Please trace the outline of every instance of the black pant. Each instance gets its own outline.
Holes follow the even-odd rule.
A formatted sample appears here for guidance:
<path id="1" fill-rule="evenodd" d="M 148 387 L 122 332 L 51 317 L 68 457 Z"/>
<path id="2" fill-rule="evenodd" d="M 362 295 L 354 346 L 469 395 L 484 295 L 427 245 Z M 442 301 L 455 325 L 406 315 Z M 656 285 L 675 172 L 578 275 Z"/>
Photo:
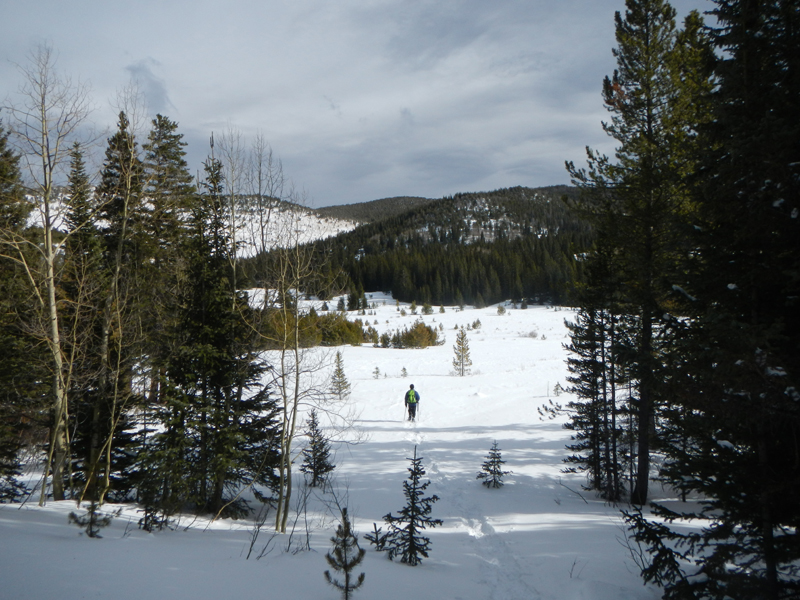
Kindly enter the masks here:
<path id="1" fill-rule="evenodd" d="M 417 407 L 417 403 L 416 402 L 414 403 L 407 403 L 409 416 L 409 419 L 412 420 L 415 418 L 416 414 Z"/>

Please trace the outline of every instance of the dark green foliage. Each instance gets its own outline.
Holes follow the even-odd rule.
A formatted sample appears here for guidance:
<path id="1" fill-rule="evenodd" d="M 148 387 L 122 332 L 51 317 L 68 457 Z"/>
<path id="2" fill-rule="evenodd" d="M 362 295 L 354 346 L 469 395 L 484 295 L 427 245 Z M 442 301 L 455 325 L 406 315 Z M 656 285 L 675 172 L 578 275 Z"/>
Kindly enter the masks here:
<path id="1" fill-rule="evenodd" d="M 148 476 L 140 491 L 146 511 L 142 527 L 162 526 L 172 513 L 184 508 L 236 515 L 242 513 L 245 505 L 232 497 L 243 485 L 274 486 L 273 468 L 277 461 L 278 432 L 276 403 L 257 382 L 264 370 L 248 343 L 249 331 L 242 319 L 247 310 L 245 297 L 232 288 L 229 276 L 229 242 L 224 222 L 221 164 L 212 158 L 206 162 L 205 193 L 195 205 L 190 223 L 191 231 L 185 250 L 188 261 L 188 284 L 184 289 L 174 330 L 168 334 L 179 342 L 176 351 L 168 359 L 163 393 L 164 403 L 154 414 L 164 429 L 149 442 L 149 451 L 143 468 Z"/>
<path id="2" fill-rule="evenodd" d="M 661 477 L 683 495 L 698 497 L 697 505 L 652 507 L 658 521 L 633 512 L 626 516 L 634 540 L 646 548 L 651 561 L 644 565 L 642 576 L 663 586 L 665 599 L 781 599 L 799 596 L 800 463 L 797 459 L 797 441 L 800 437 L 800 313 L 800 283 L 798 219 L 800 212 L 800 133 L 797 112 L 800 95 L 800 4 L 796 1 L 717 0 L 715 13 L 720 27 L 711 31 L 720 56 L 716 71 L 720 84 L 711 99 L 713 117 L 700 138 L 705 150 L 694 185 L 698 210 L 692 215 L 693 249 L 684 286 L 688 318 L 681 325 L 670 373 L 676 391 L 670 409 L 662 414 L 667 434 L 661 447 L 666 459 Z M 706 525 L 687 533 L 683 525 L 684 518 Z"/>
<path id="3" fill-rule="evenodd" d="M 564 460 L 569 465 L 564 472 L 585 472 L 588 479 L 586 489 L 598 491 L 606 500 L 617 501 L 623 497 L 625 482 L 631 466 L 629 460 L 632 452 L 624 453 L 623 441 L 629 449 L 633 432 L 624 430 L 621 415 L 630 413 L 630 406 L 624 403 L 627 387 L 626 372 L 617 353 L 623 346 L 619 323 L 619 318 L 602 309 L 581 308 L 574 322 L 566 322 L 572 342 L 564 347 L 570 352 L 567 364 L 570 375 L 567 380 L 571 385 L 568 390 L 577 396 L 577 400 L 568 402 L 564 410 L 571 416 L 565 427 L 574 431 L 571 444 L 566 448 L 574 453 Z"/>
<path id="4" fill-rule="evenodd" d="M 366 551 L 358 546 L 358 536 L 353 533 L 351 524 L 349 520 L 346 506 L 341 511 L 341 522 L 337 529 L 335 536 L 330 539 L 333 545 L 333 551 L 326 554 L 326 559 L 331 568 L 344 574 L 344 582 L 342 583 L 332 577 L 329 570 L 324 572 L 325 577 L 327 582 L 341 591 L 344 600 L 348 600 L 353 592 L 361 587 L 365 579 L 365 574 L 361 573 L 355 582 L 351 582 L 352 572 L 362 561 Z"/>
<path id="5" fill-rule="evenodd" d="M 87 512 L 83 515 L 79 515 L 75 512 L 70 512 L 68 519 L 70 523 L 73 523 L 84 529 L 88 537 L 93 538 L 101 538 L 100 530 L 110 525 L 115 515 L 111 514 L 105 514 L 100 511 L 100 506 L 97 501 L 92 500 L 87 507 Z"/>
<path id="6" fill-rule="evenodd" d="M 421 478 L 426 474 L 422 464 L 422 457 L 417 458 L 415 445 L 413 458 L 408 459 L 411 463 L 408 480 L 403 483 L 404 492 L 407 502 L 406 506 L 398 512 L 398 516 L 394 516 L 390 513 L 383 517 L 389 527 L 383 545 L 390 559 L 399 557 L 401 562 L 416 566 L 422 561 L 422 557 L 427 558 L 430 547 L 430 539 L 419 534 L 428 527 L 433 528 L 443 524 L 442 520 L 430 518 L 433 503 L 440 499 L 435 495 L 425 497 L 424 494 L 431 481 L 421 483 Z"/>
<path id="7" fill-rule="evenodd" d="M 502 470 L 502 465 L 506 463 L 501 456 L 501 451 L 496 440 L 495 440 L 486 458 L 487 460 L 481 465 L 481 470 L 477 475 L 476 479 L 483 479 L 482 484 L 490 488 L 499 488 L 503 486 L 502 477 L 512 472 Z"/>
<path id="8" fill-rule="evenodd" d="M 140 215 L 141 190 L 143 179 L 142 166 L 138 151 L 138 144 L 129 128 L 130 123 L 125 112 L 120 112 L 117 132 L 108 139 L 103 170 L 100 182 L 97 188 L 99 220 L 104 223 L 102 233 L 105 239 L 105 251 L 108 256 L 107 261 L 110 265 L 119 250 L 126 256 L 125 261 L 128 262 L 137 250 L 136 244 L 142 242 L 141 237 L 134 235 L 140 231 L 136 215 Z"/>
<path id="9" fill-rule="evenodd" d="M 5 230 L 18 231 L 25 227 L 27 218 L 32 208 L 25 200 L 23 184 L 19 167 L 19 157 L 9 145 L 9 136 L 0 119 L 0 228 Z"/>
<path id="10" fill-rule="evenodd" d="M 306 422 L 306 434 L 309 439 L 307 446 L 302 452 L 303 460 L 299 470 L 310 477 L 309 486 L 314 487 L 324 487 L 331 472 L 335 469 L 335 465 L 331 464 L 330 447 L 330 442 L 325 436 L 319 425 L 317 411 L 312 409 Z"/>
<path id="11" fill-rule="evenodd" d="M 125 114 L 120 112 L 117 132 L 109 139 L 100 183 L 95 194 L 91 192 L 80 146 L 72 148 L 66 216 L 67 237 L 63 275 L 60 283 L 65 305 L 62 313 L 65 330 L 63 342 L 72 365 L 68 392 L 73 420 L 72 447 L 73 483 L 81 487 L 74 492 L 78 498 L 102 503 L 109 492 L 115 500 L 126 499 L 133 484 L 131 477 L 132 459 L 130 424 L 125 411 L 140 400 L 131 387 L 131 373 L 138 360 L 136 344 L 134 306 L 130 299 L 136 286 L 133 267 L 139 252 L 137 234 L 138 212 L 140 208 L 141 170 L 136 143 Z"/>
<path id="12" fill-rule="evenodd" d="M 603 124 L 605 132 L 617 142 L 615 161 L 587 149 L 588 169 L 576 169 L 572 163 L 566 163 L 573 181 L 583 192 L 573 206 L 592 223 L 597 236 L 594 250 L 588 255 L 587 270 L 595 275 L 580 299 L 581 305 L 592 310 L 605 309 L 630 317 L 632 343 L 625 358 L 636 397 L 630 404 L 636 409 L 637 449 L 636 477 L 630 500 L 639 505 L 647 501 L 650 473 L 651 431 L 658 409 L 668 396 L 662 371 L 671 340 L 663 334 L 669 330 L 670 315 L 680 305 L 673 285 L 683 277 L 683 261 L 692 252 L 685 220 L 693 209 L 687 183 L 701 149 L 696 140 L 698 130 L 710 117 L 699 109 L 706 105 L 712 85 L 709 64 L 712 54 L 698 14 L 692 13 L 683 31 L 676 30 L 675 11 L 665 0 L 627 0 L 625 14 L 615 13 L 617 47 L 613 51 L 619 68 L 603 82 L 603 99 L 612 120 Z"/>
<path id="13" fill-rule="evenodd" d="M 23 324 L 35 318 L 31 311 L 34 304 L 30 298 L 24 267 L 6 256 L 0 259 L 0 501 L 15 500 L 25 489 L 17 480 L 20 470 L 19 452 L 32 434 L 46 425 L 46 419 L 43 415 L 45 398 L 48 392 L 42 352 L 46 349 L 26 335 Z M 19 156 L 9 147 L 8 135 L 0 121 L 0 240 L 6 249 L 26 235 L 25 226 L 30 207 L 25 200 L 19 168 Z M 27 255 L 28 260 L 35 258 Z"/>
<path id="14" fill-rule="evenodd" d="M 419 206 L 432 202 L 434 200 L 418 197 L 394 197 L 366 202 L 320 208 L 314 211 L 318 216 L 354 221 L 361 223 L 370 223 L 380 221 L 397 216 Z"/>

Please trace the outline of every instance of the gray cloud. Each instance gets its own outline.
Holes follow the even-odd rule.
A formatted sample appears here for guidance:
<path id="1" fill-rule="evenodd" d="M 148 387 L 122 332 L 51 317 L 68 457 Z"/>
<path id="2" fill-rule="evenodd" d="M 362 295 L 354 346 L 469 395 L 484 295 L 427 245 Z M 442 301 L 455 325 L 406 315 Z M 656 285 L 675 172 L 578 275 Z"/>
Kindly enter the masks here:
<path id="1" fill-rule="evenodd" d="M 274 0 L 239 0 L 223 8 L 212 0 L 142 0 L 134 4 L 84 0 L 81 12 L 58 0 L 11 3 L 4 15 L 9 26 L 0 41 L 0 55 L 22 64 L 33 39 L 29 23 L 36 23 L 36 35 L 50 40 L 59 54 L 59 67 L 76 78 L 92 80 L 98 106 L 110 105 L 116 91 L 134 77 L 144 92 L 150 113 L 161 112 L 180 124 L 192 170 L 202 169 L 210 135 L 232 125 L 248 136 L 261 131 L 283 161 L 286 174 L 320 206 L 400 195 L 440 196 L 453 193 L 519 185 L 539 186 L 567 182 L 564 159 L 583 164 L 586 144 L 611 155 L 614 146 L 599 125 L 607 116 L 600 98 L 601 79 L 613 71 L 614 11 L 625 9 L 624 0 L 379 0 L 308 0 L 291 3 Z M 0 62 L 0 99 L 14 93 L 20 81 L 11 62 Z M 692 8 L 709 9 L 711 0 L 673 0 L 681 18 Z M 100 109 L 94 116 L 98 127 L 113 127 L 116 111 Z"/>
<path id="2" fill-rule="evenodd" d="M 126 66 L 125 69 L 130 75 L 132 79 L 136 82 L 144 95 L 147 103 L 149 113 L 153 115 L 158 114 L 165 114 L 176 108 L 171 101 L 167 92 L 166 82 L 154 73 L 153 68 L 161 67 L 161 63 L 152 58 L 148 57 Z"/>

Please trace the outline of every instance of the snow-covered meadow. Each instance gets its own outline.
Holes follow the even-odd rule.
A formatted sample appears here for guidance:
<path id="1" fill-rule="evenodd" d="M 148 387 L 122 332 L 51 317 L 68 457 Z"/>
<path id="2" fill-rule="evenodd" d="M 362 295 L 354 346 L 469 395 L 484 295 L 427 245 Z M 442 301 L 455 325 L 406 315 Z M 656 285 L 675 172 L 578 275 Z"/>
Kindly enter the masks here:
<path id="1" fill-rule="evenodd" d="M 363 442 L 336 446 L 336 495 L 346 503 L 367 554 L 358 572 L 366 572 L 366 581 L 354 598 L 390 600 L 416 598 L 454 599 L 651 600 L 661 597 L 658 589 L 643 585 L 625 543 L 618 509 L 581 490 L 582 477 L 560 473 L 569 437 L 560 420 L 541 421 L 537 409 L 551 398 L 556 382 L 566 387 L 565 320 L 572 312 L 539 306 L 498 315 L 497 306 L 460 311 L 453 307 L 428 315 L 401 315 L 391 298 L 373 293 L 374 314 L 361 317 L 381 332 L 411 325 L 418 318 L 443 329 L 444 345 L 418 350 L 340 347 Z M 0 506 L 0 597 L 11 599 L 63 598 L 170 599 L 266 598 L 335 599 L 341 595 L 322 578 L 335 522 L 322 499 L 311 496 L 308 515 L 301 515 L 292 541 L 287 534 L 271 538 L 268 528 L 261 531 L 253 554 L 269 542 L 272 549 L 263 559 L 247 558 L 254 522 L 183 517 L 177 529 L 149 535 L 137 529 L 136 507 L 121 506 L 121 513 L 98 539 L 89 539 L 66 517 L 76 507 L 70 502 Z M 431 483 L 427 491 L 440 497 L 431 514 L 445 524 L 427 533 L 432 541 L 430 557 L 417 568 L 389 561 L 362 538 L 388 512 L 396 513 L 406 503 L 401 489 L 415 444 Z M 502 489 L 486 489 L 475 476 L 495 439 L 511 474 Z M 482 326 L 468 332 L 473 374 L 462 378 L 452 375 L 456 326 L 472 326 L 478 319 Z M 421 395 L 419 419 L 413 424 L 404 420 L 403 394 L 412 382 Z M 305 538 L 305 518 L 311 526 L 310 551 L 284 553 L 283 548 Z"/>

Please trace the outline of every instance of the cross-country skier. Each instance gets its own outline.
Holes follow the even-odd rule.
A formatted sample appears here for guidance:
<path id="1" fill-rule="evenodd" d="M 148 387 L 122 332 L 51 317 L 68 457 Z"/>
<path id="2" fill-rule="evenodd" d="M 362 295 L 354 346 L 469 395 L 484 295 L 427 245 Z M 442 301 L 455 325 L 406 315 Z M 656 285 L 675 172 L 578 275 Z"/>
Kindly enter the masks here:
<path id="1" fill-rule="evenodd" d="M 414 385 L 412 383 L 409 389 L 405 395 L 405 404 L 407 408 L 408 412 L 408 421 L 415 421 L 416 412 L 420 397 L 419 393 L 414 389 Z"/>

